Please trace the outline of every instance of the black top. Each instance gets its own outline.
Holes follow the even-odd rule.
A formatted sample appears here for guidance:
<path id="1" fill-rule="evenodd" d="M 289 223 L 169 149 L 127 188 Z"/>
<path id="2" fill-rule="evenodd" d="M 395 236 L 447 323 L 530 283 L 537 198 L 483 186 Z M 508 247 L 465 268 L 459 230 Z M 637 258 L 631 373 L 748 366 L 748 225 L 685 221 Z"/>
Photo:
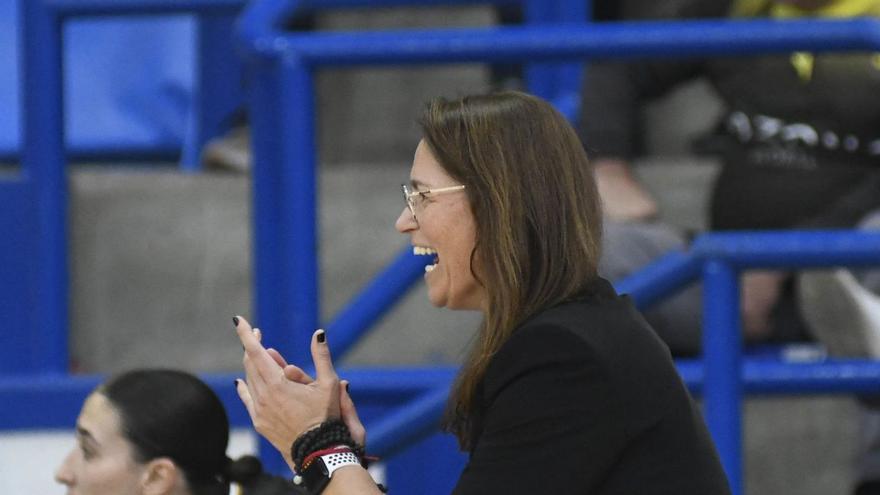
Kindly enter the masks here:
<path id="1" fill-rule="evenodd" d="M 542 494 L 725 495 L 731 492 L 702 418 L 680 378 L 667 349 L 626 297 L 618 297 L 608 282 L 599 279 L 589 296 L 542 312 L 517 329 L 492 360 L 477 395 L 473 449 L 469 461 L 455 489 L 454 494 Z"/>

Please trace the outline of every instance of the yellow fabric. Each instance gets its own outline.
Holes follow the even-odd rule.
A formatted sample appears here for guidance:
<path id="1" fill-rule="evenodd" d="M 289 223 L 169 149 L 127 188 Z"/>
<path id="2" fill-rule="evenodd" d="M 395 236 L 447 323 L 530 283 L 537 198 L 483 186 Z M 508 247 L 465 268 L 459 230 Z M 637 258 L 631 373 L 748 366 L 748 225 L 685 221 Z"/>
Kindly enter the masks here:
<path id="1" fill-rule="evenodd" d="M 836 18 L 847 18 L 863 16 L 871 16 L 880 17 L 880 0 L 831 0 L 825 5 L 814 10 L 801 9 L 796 6 L 777 0 L 735 0 L 731 15 L 735 17 L 766 17 L 778 19 L 789 19 L 803 17 Z M 793 52 L 790 58 L 791 63 L 799 78 L 802 82 L 807 83 L 812 79 L 814 64 L 814 55 L 808 52 Z M 872 64 L 880 70 L 880 55 L 875 55 L 872 59 Z"/>
<path id="2" fill-rule="evenodd" d="M 826 5 L 813 11 L 800 9 L 792 5 L 775 3 L 771 9 L 770 17 L 777 18 L 791 18 L 807 16 L 812 16 L 826 18 L 846 18 L 862 16 L 880 16 L 880 1 L 874 0 L 832 0 Z"/>
<path id="3" fill-rule="evenodd" d="M 790 58 L 791 63 L 802 82 L 809 82 L 812 78 L 814 63 L 814 56 L 808 52 L 794 52 Z"/>
<path id="4" fill-rule="evenodd" d="M 793 18 L 809 16 L 827 18 L 845 18 L 861 16 L 880 16 L 880 0 L 832 0 L 826 5 L 814 10 L 801 9 L 795 6 L 775 0 L 737 0 L 732 9 L 732 17 L 745 17 L 766 16 L 772 18 Z"/>

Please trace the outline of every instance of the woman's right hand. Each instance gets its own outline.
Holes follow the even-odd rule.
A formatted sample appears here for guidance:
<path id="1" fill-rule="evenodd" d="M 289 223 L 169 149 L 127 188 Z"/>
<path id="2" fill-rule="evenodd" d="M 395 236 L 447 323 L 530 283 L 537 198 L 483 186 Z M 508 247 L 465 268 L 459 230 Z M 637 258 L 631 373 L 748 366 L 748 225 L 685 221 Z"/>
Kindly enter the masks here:
<path id="1" fill-rule="evenodd" d="M 291 466 L 290 449 L 294 441 L 303 433 L 329 419 L 341 417 L 340 403 L 347 397 L 333 366 L 324 331 L 320 329 L 313 334 L 311 348 L 317 377 L 308 383 L 303 383 L 308 377 L 303 372 L 300 381 L 288 379 L 288 373 L 293 373 L 293 368 L 288 369 L 289 365 L 282 365 L 263 347 L 245 319 L 237 316 L 237 332 L 245 351 L 243 362 L 247 381 L 237 380 L 236 389 L 247 409 L 256 430 L 278 449 Z M 355 414 L 355 428 L 363 429 Z"/>

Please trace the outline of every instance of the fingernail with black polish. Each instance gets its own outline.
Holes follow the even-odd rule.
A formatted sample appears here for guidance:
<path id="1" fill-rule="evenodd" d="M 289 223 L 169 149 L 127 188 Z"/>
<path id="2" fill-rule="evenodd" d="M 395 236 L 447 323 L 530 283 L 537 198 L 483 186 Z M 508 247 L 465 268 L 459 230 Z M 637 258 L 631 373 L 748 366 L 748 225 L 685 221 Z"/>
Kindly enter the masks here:
<path id="1" fill-rule="evenodd" d="M 322 329 L 318 334 L 316 338 L 318 343 L 324 343 L 326 339 L 326 336 L 324 331 Z"/>
<path id="2" fill-rule="evenodd" d="M 234 387 L 237 391 L 239 379 L 235 379 L 234 382 Z"/>
<path id="3" fill-rule="evenodd" d="M 345 385 L 346 393 L 350 393 L 350 382 L 347 382 Z"/>
<path id="4" fill-rule="evenodd" d="M 234 325 L 237 329 L 237 327 L 239 324 L 239 318 L 236 316 L 235 315 L 232 319 Z"/>

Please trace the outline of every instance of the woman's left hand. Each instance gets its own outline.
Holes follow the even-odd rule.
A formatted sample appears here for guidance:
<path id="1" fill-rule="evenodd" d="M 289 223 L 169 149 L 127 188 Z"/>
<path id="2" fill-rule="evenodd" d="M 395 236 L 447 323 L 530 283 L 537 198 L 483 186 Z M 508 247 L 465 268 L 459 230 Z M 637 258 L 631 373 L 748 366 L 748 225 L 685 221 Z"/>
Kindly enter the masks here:
<path id="1" fill-rule="evenodd" d="M 316 372 L 316 380 L 306 383 L 310 377 L 303 373 L 299 380 L 290 380 L 286 374 L 294 374 L 291 365 L 283 365 L 277 361 L 281 354 L 274 356 L 262 346 L 250 325 L 244 318 L 238 317 L 237 333 L 245 350 L 243 361 L 247 381 L 238 380 L 235 385 L 239 395 L 246 407 L 256 430 L 268 440 L 285 458 L 291 466 L 290 449 L 294 441 L 303 433 L 329 419 L 341 417 L 340 406 L 341 392 L 340 381 L 333 366 L 324 331 L 319 329 L 312 335 L 311 350 Z"/>
<path id="2" fill-rule="evenodd" d="M 340 382 L 340 412 L 341 418 L 348 428 L 353 440 L 359 445 L 365 447 L 366 445 L 366 430 L 359 418 L 355 405 L 349 393 L 349 380 L 342 379 Z M 295 365 L 289 364 L 281 354 L 276 350 L 268 347 L 267 351 L 273 359 L 283 370 L 285 377 L 289 380 L 306 385 L 311 383 L 315 380 L 303 370 Z M 259 342 L 261 335 L 259 329 L 254 329 L 254 332 Z"/>

